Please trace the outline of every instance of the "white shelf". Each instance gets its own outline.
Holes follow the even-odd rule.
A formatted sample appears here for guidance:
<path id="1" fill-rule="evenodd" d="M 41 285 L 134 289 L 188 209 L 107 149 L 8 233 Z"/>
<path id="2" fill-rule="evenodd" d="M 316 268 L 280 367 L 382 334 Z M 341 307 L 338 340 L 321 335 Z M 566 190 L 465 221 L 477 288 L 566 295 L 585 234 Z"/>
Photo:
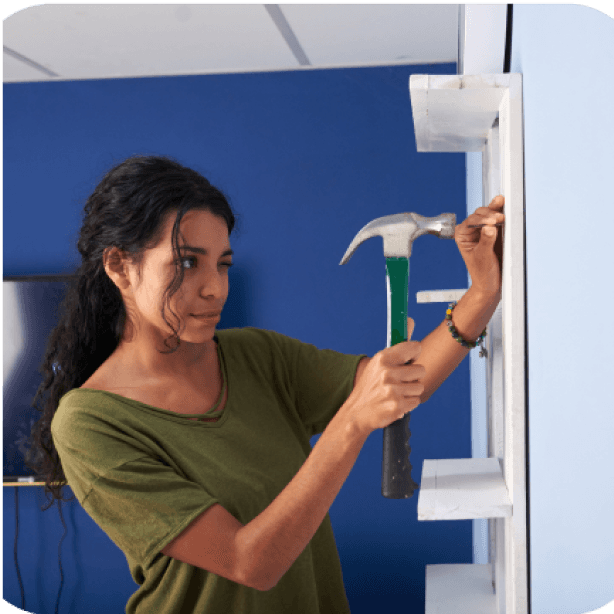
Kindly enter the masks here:
<path id="1" fill-rule="evenodd" d="M 512 506 L 504 480 L 500 464 L 497 458 L 471 458 L 463 459 L 424 460 L 418 503 L 418 520 L 449 520 L 512 517 Z"/>
<path id="2" fill-rule="evenodd" d="M 410 93 L 417 150 L 419 152 L 475 152 L 482 151 L 487 141 L 489 131 L 499 114 L 501 104 L 513 77 L 510 73 L 500 74 L 458 75 L 410 75 Z"/>
<path id="3" fill-rule="evenodd" d="M 456 290 L 443 290 L 421 291 L 416 294 L 417 303 L 427 303 L 442 302 L 449 303 L 455 301 L 459 301 L 467 291 L 467 289 L 460 289 Z"/>
<path id="4" fill-rule="evenodd" d="M 492 583 L 492 568 L 490 564 L 467 564 L 463 565 L 426 565 L 426 601 L 425 614 L 497 614 L 496 600 Z"/>

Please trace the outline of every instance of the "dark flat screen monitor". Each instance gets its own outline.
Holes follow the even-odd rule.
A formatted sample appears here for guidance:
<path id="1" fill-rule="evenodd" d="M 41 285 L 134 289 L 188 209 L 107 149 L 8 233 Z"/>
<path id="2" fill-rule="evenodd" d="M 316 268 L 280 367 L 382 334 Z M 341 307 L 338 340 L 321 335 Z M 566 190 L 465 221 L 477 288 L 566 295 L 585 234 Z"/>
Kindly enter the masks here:
<path id="1" fill-rule="evenodd" d="M 33 481 L 37 477 L 25 463 L 26 444 L 33 425 L 42 414 L 32 406 L 35 395 L 43 379 L 40 369 L 49 335 L 60 319 L 59 307 L 65 296 L 71 275 L 54 276 L 3 277 L 3 464 L 4 482 Z"/>

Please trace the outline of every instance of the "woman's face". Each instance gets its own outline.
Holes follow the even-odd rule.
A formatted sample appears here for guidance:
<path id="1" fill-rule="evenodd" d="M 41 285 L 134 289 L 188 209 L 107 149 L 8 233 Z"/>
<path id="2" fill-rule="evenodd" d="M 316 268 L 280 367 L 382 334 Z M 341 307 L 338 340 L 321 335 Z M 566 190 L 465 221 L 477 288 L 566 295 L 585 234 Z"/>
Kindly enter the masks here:
<path id="1" fill-rule="evenodd" d="M 181 222 L 178 240 L 180 263 L 184 270 L 184 278 L 181 286 L 170 300 L 170 310 L 166 307 L 164 315 L 178 329 L 181 340 L 190 343 L 203 343 L 212 339 L 228 294 L 228 271 L 233 262 L 226 222 L 208 211 L 192 210 L 185 214 Z M 129 267 L 130 286 L 124 296 L 130 320 L 137 322 L 137 336 L 143 333 L 151 341 L 158 343 L 167 338 L 173 332 L 162 317 L 161 308 L 164 303 L 164 293 L 174 277 L 176 265 L 171 242 L 171 235 L 176 215 L 173 211 L 165 220 L 163 238 L 158 246 L 147 251 L 143 260 L 140 281 L 135 268 Z"/>

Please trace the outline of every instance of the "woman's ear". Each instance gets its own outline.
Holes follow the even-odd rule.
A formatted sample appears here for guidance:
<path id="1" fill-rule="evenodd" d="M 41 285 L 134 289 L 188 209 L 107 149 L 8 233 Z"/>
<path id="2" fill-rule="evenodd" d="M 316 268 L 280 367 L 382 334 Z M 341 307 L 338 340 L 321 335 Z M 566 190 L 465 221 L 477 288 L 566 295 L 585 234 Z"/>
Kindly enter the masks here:
<path id="1" fill-rule="evenodd" d="M 103 265 L 106 272 L 109 277 L 120 290 L 127 290 L 130 286 L 130 279 L 129 277 L 127 263 L 124 252 L 115 246 L 112 246 L 105 249 L 103 253 Z"/>

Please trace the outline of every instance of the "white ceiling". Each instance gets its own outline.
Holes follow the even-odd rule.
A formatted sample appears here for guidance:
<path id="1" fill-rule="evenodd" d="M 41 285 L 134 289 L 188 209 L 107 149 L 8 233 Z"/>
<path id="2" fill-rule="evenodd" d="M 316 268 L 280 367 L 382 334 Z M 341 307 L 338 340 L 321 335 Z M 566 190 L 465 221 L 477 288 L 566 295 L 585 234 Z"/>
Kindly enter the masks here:
<path id="1" fill-rule="evenodd" d="M 47 4 L 24 9 L 4 20 L 3 34 L 4 54 L 3 82 L 18 82 L 133 77 L 293 69 L 297 68 L 376 65 L 380 64 L 457 62 L 459 4 L 358 4 L 322 5 L 203 4 L 61 5 Z"/>

